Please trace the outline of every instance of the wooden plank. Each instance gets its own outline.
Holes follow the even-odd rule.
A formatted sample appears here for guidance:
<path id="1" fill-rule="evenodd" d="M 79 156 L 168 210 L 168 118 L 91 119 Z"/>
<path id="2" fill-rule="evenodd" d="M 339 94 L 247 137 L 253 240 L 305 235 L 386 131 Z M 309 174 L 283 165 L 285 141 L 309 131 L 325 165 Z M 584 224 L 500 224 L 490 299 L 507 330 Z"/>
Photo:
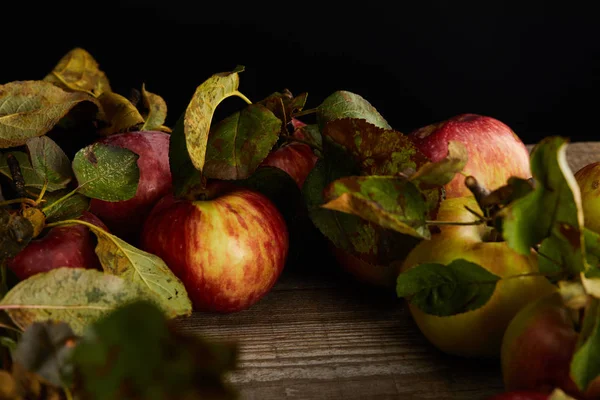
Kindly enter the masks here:
<path id="1" fill-rule="evenodd" d="M 423 337 L 412 320 L 403 302 L 395 297 L 392 291 L 369 288 L 354 281 L 337 268 L 326 247 L 311 243 L 310 253 L 304 255 L 302 262 L 290 262 L 276 286 L 268 295 L 250 309 L 234 314 L 219 315 L 195 312 L 190 318 L 175 321 L 181 331 L 199 335 L 216 340 L 233 340 L 239 343 L 241 352 L 239 368 L 227 378 L 241 393 L 241 398 L 254 400 L 311 399 L 484 399 L 503 390 L 499 360 L 471 360 L 448 356 L 436 350 Z M 574 172 L 586 164 L 600 160 L 600 143 L 572 143 L 567 152 L 570 165 Z"/>

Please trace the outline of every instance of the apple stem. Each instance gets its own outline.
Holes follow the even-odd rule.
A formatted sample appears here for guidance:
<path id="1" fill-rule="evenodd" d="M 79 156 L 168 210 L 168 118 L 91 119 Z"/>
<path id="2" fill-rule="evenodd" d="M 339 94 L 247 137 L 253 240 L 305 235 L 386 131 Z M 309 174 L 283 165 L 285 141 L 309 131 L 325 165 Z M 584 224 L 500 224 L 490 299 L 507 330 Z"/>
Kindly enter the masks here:
<path id="1" fill-rule="evenodd" d="M 36 207 L 38 204 L 37 202 L 29 198 L 16 198 L 18 199 L 7 200 L 0 202 L 0 207 L 12 204 L 23 203 Z"/>
<path id="2" fill-rule="evenodd" d="M 248 104 L 253 104 L 251 100 L 246 97 L 245 95 L 238 91 L 235 91 L 233 94 L 241 98 Z"/>
<path id="3" fill-rule="evenodd" d="M 311 109 L 307 109 L 294 114 L 293 116 L 294 118 L 309 115 L 317 112 L 318 109 L 317 108 L 313 108 Z"/>
<path id="4" fill-rule="evenodd" d="M 304 140 L 296 138 L 290 135 L 281 134 L 280 136 L 290 142 L 296 142 L 304 144 L 312 148 L 310 149 L 316 150 L 322 153 L 323 149 L 319 146 L 309 142 L 309 141 Z"/>

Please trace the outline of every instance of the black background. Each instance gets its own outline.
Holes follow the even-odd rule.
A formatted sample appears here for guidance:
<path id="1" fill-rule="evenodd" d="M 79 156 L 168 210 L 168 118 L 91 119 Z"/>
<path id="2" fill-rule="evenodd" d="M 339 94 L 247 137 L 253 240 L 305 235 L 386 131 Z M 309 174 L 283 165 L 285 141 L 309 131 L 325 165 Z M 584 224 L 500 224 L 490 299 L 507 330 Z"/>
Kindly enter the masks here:
<path id="1" fill-rule="evenodd" d="M 371 102 L 397 130 L 404 132 L 465 112 L 484 114 L 503 120 L 526 142 L 534 142 L 548 135 L 565 135 L 575 141 L 600 139 L 597 120 L 600 67 L 600 29 L 591 8 L 562 3 L 552 7 L 536 2 L 527 2 L 514 7 L 498 2 L 459 3 L 449 2 L 388 3 L 371 1 L 335 4 L 323 1 L 319 3 L 214 2 L 152 1 L 129 0 L 118 2 L 71 2 L 38 4 L 31 2 L 4 4 L 0 20 L 0 82 L 42 78 L 68 50 L 79 45 L 93 54 L 109 77 L 114 90 L 126 95 L 132 87 L 139 88 L 144 81 L 147 89 L 164 97 L 169 106 L 168 124 L 172 124 L 183 111 L 197 85 L 214 73 L 229 70 L 240 64 L 247 68 L 241 75 L 240 90 L 254 101 L 286 87 L 295 94 L 308 91 L 308 107 L 316 106 L 331 92 L 340 89 L 356 92 Z"/>

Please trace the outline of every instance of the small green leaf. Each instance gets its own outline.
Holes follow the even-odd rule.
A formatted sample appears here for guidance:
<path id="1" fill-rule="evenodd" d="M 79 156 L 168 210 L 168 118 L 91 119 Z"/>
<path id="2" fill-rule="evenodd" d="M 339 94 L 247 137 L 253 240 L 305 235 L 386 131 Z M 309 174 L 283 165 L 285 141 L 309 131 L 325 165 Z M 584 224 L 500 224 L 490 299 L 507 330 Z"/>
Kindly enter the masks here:
<path id="1" fill-rule="evenodd" d="M 22 335 L 14 352 L 13 357 L 13 361 L 18 363 L 28 371 L 36 374 L 52 385 L 59 387 L 67 384 L 71 371 L 70 358 L 75 346 L 76 336 L 68 324 L 62 322 L 46 321 L 44 322 L 36 322 L 28 326 Z"/>
<path id="2" fill-rule="evenodd" d="M 569 268 L 575 271 L 581 271 L 585 269 L 585 252 L 583 236 L 583 215 L 580 191 L 574 176 L 567 163 L 566 156 L 567 139 L 559 137 L 548 137 L 541 141 L 534 149 L 531 156 L 531 166 L 533 177 L 536 183 L 535 188 L 531 192 L 507 205 L 497 215 L 501 223 L 502 234 L 509 246 L 520 254 L 529 254 L 532 247 L 540 243 L 545 239 L 551 236 L 556 236 L 556 240 L 569 244 L 562 247 L 568 252 L 582 254 L 571 258 L 576 263 Z"/>
<path id="3" fill-rule="evenodd" d="M 457 173 L 461 172 L 465 166 L 468 160 L 468 151 L 463 143 L 451 140 L 448 144 L 448 153 L 445 158 L 437 162 L 427 162 L 419 167 L 419 168 L 414 174 L 410 176 L 410 181 L 417 183 L 424 183 L 428 185 L 434 185 L 441 186 L 445 185 L 451 181 Z"/>
<path id="4" fill-rule="evenodd" d="M 202 399 L 227 400 L 237 398 L 236 393 L 224 383 L 224 374 L 234 369 L 237 359 L 237 346 L 233 345 L 208 342 L 196 336 L 185 335 L 171 329 L 161 312 L 151 304 L 144 302 L 137 302 L 121 308 L 100 320 L 88 329 L 73 352 L 73 361 L 82 378 L 82 393 L 84 398 L 93 400 L 130 398 L 143 399 Z"/>
<path id="5" fill-rule="evenodd" d="M 584 316 L 582 336 L 571 361 L 570 370 L 573 381 L 582 392 L 586 391 L 590 383 L 600 375 L 600 308 L 598 299 L 593 299 Z"/>
<path id="6" fill-rule="evenodd" d="M 31 165 L 35 171 L 42 180 L 63 188 L 73 179 L 73 172 L 71 166 L 71 162 L 64 152 L 53 140 L 46 136 L 42 136 L 29 139 L 26 143 L 31 160 Z"/>
<path id="7" fill-rule="evenodd" d="M 371 175 L 410 176 L 430 161 L 418 149 L 409 137 L 397 131 L 378 127 L 365 120 L 345 118 L 327 123 L 323 130 L 323 136 L 329 138 L 349 152 L 358 166 L 362 175 Z"/>
<path id="8" fill-rule="evenodd" d="M 204 167 L 207 149 L 207 144 L 214 112 L 220 102 L 229 97 L 234 96 L 242 96 L 238 89 L 240 68 L 234 71 L 215 74 L 198 86 L 184 114 L 184 128 L 186 144 L 190 159 L 195 168 L 202 171 Z"/>
<path id="9" fill-rule="evenodd" d="M 76 219 L 80 217 L 84 211 L 89 210 L 90 198 L 79 193 L 75 193 L 70 195 L 65 199 L 54 205 L 57 201 L 68 195 L 71 192 L 67 190 L 61 190 L 50 193 L 47 193 L 44 197 L 45 202 L 43 211 L 46 216 L 46 223 L 50 223 L 68 219 Z"/>
<path id="10" fill-rule="evenodd" d="M 99 134 L 107 136 L 112 134 L 139 129 L 144 123 L 144 119 L 137 108 L 132 104 L 130 100 L 119 94 L 112 92 L 103 92 L 98 98 L 101 108 L 100 119 L 106 122 L 107 125 L 98 130 Z"/>
<path id="11" fill-rule="evenodd" d="M 0 310 L 6 311 L 16 325 L 23 330 L 35 322 L 50 320 L 67 322 L 76 334 L 82 333 L 86 326 L 118 307 L 133 301 L 143 299 L 152 300 L 146 288 L 116 276 L 92 269 L 70 268 L 65 267 L 54 269 L 45 273 L 40 273 L 20 282 L 12 288 L 0 302 Z"/>
<path id="12" fill-rule="evenodd" d="M 137 190 L 140 174 L 137 162 L 139 155 L 127 149 L 115 146 L 105 145 L 98 142 L 79 150 L 75 155 L 72 165 L 79 187 L 78 191 L 88 197 L 113 202 L 127 200 L 135 196 Z"/>
<path id="13" fill-rule="evenodd" d="M 201 172 L 195 168 L 190 158 L 186 145 L 184 129 L 184 116 L 181 116 L 175 125 L 173 131 L 170 136 L 169 153 L 169 161 L 172 178 L 173 189 L 174 195 L 178 198 L 182 198 L 193 194 L 202 190 L 204 184 Z"/>
<path id="14" fill-rule="evenodd" d="M 384 176 L 350 176 L 336 180 L 327 187 L 324 192 L 326 202 L 322 207 L 359 216 L 364 219 L 375 223 L 384 228 L 392 229 L 401 233 L 421 238 L 430 238 L 430 232 L 425 222 L 428 214 L 426 200 L 424 196 L 415 185 L 404 178 Z"/>
<path id="15" fill-rule="evenodd" d="M 360 119 L 364 120 L 377 127 L 388 130 L 392 129 L 388 123 L 380 114 L 369 102 L 359 95 L 346 91 L 336 91 L 325 99 L 318 107 L 317 112 L 317 121 L 322 130 L 327 123 L 334 120 L 347 118 Z"/>
<path id="16" fill-rule="evenodd" d="M 249 177 L 269 153 L 278 139 L 282 121 L 277 118 L 270 110 L 259 104 L 252 104 L 226 118 L 214 127 L 209 137 L 203 174 L 208 178 L 219 179 L 244 179 Z"/>
<path id="17" fill-rule="evenodd" d="M 123 240 L 89 223 L 84 223 L 98 237 L 98 243 L 95 250 L 104 270 L 108 273 L 112 274 L 139 285 L 155 296 L 157 302 L 169 317 L 188 316 L 192 313 L 192 305 L 184 285 L 173 273 L 161 258 L 136 248 Z"/>
<path id="18" fill-rule="evenodd" d="M 298 128 L 299 133 L 303 136 L 305 140 L 314 146 L 319 149 L 323 147 L 323 141 L 321 133 L 317 124 L 309 124 Z"/>
<path id="19" fill-rule="evenodd" d="M 16 159 L 19 164 L 23 178 L 25 182 L 25 186 L 37 189 L 41 189 L 44 185 L 44 178 L 39 175 L 33 167 L 27 154 L 23 152 L 15 151 L 2 154 L 0 154 L 0 173 L 12 180 L 12 176 L 6 158 L 7 154 L 12 154 Z M 48 182 L 47 191 L 51 192 L 62 189 L 65 185 Z"/>
<path id="20" fill-rule="evenodd" d="M 0 86 L 0 148 L 14 147 L 24 145 L 28 139 L 46 134 L 79 103 L 86 101 L 97 103 L 94 97 L 82 92 L 68 92 L 48 82 L 42 81 L 15 81 Z"/>
<path id="21" fill-rule="evenodd" d="M 477 264 L 461 259 L 456 259 L 447 265 L 432 263 L 420 264 L 398 275 L 396 290 L 398 297 L 406 297 L 411 304 L 416 306 L 426 313 L 438 316 L 450 316 L 478 309 L 486 304 L 493 294 L 500 277 L 490 272 Z"/>
<path id="22" fill-rule="evenodd" d="M 164 99 L 160 96 L 150 92 L 145 89 L 145 85 L 142 85 L 142 98 L 145 108 L 149 111 L 143 117 L 145 121 L 141 129 L 143 131 L 158 130 L 162 130 L 167 114 L 167 105 Z"/>
<path id="23" fill-rule="evenodd" d="M 0 208 L 0 265 L 4 259 L 15 257 L 20 251 L 26 247 L 33 237 L 33 225 L 25 218 L 17 214 L 11 213 L 7 210 L 3 208 Z"/>

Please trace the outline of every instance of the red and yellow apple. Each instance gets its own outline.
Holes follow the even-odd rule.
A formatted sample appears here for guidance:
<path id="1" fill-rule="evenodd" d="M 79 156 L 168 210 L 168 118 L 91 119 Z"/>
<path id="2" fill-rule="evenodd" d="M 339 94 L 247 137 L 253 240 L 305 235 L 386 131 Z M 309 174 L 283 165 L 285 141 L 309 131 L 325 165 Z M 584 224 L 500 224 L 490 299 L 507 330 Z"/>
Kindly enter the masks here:
<path id="1" fill-rule="evenodd" d="M 219 312 L 233 312 L 246 309 L 261 299 L 273 286 L 284 268 L 289 247 L 287 227 L 281 214 L 267 197 L 255 191 L 238 187 L 226 182 L 213 181 L 208 183 L 208 195 L 206 199 L 196 201 L 177 199 L 171 194 L 164 197 L 156 204 L 145 223 L 142 234 L 141 248 L 162 258 L 178 278 L 182 280 L 191 299 L 195 310 Z"/>
<path id="2" fill-rule="evenodd" d="M 491 298 L 482 308 L 455 315 L 443 317 L 425 313 L 414 305 L 409 305 L 410 311 L 420 330 L 434 346 L 449 354 L 471 357 L 499 357 L 503 335 L 512 318 L 526 305 L 540 297 L 556 290 L 555 286 L 542 276 L 523 276 L 499 281 Z M 505 277 L 529 273 L 538 271 L 537 257 L 533 252 L 529 255 L 521 255 L 509 248 L 506 242 L 488 241 L 489 227 L 482 225 L 440 226 L 440 233 L 435 233 L 430 240 L 421 241 L 409 254 L 402 264 L 401 273 L 421 263 L 440 263 L 446 265 L 457 259 L 463 259 L 476 263 L 498 276 Z M 476 220 L 475 216 L 465 209 L 467 205 L 473 210 L 480 211 L 474 197 L 450 198 L 442 202 L 437 219 L 441 221 L 467 222 Z"/>
<path id="3" fill-rule="evenodd" d="M 101 143 L 128 149 L 139 155 L 137 163 L 140 174 L 137 191 L 133 198 L 124 201 L 110 202 L 97 199 L 92 199 L 90 203 L 90 211 L 104 221 L 113 234 L 135 245 L 138 243 L 143 224 L 155 203 L 172 190 L 172 183 L 168 156 L 169 150 L 170 135 L 159 131 L 139 131 L 112 135 L 100 140 Z"/>
<path id="4" fill-rule="evenodd" d="M 509 177 L 513 176 L 525 179 L 531 178 L 529 153 L 523 142 L 507 125 L 496 119 L 475 114 L 461 114 L 442 122 L 429 125 L 411 132 L 409 136 L 422 153 L 435 163 L 448 155 L 448 141 L 458 141 L 465 145 L 468 152 L 468 160 L 462 174 L 457 174 L 453 180 L 445 186 L 447 198 L 470 196 L 471 193 L 464 183 L 465 176 L 472 175 L 487 189 L 493 190 L 505 185 Z"/>
<path id="5" fill-rule="evenodd" d="M 18 278 L 22 280 L 41 272 L 46 272 L 59 267 L 86 268 L 101 269 L 101 264 L 95 252 L 95 236 L 83 225 L 51 227 L 48 232 L 31 241 L 26 247 L 13 258 L 8 260 L 7 266 Z M 108 230 L 104 223 L 96 216 L 85 210 L 79 219 L 86 222 L 91 223 L 103 229 Z"/>
<path id="6" fill-rule="evenodd" d="M 579 334 L 571 312 L 565 305 L 559 291 L 542 297 L 523 308 L 510 323 L 504 335 L 501 351 L 501 361 L 503 377 L 506 390 L 510 391 L 519 390 L 533 390 L 549 393 L 555 388 L 560 388 L 566 393 L 581 399 L 600 399 L 600 379 L 595 379 L 584 394 L 579 390 L 572 379 L 570 373 L 570 365 L 576 346 Z"/>
<path id="7" fill-rule="evenodd" d="M 595 162 L 587 165 L 578 170 L 575 174 L 575 178 L 580 188 L 582 207 L 584 215 L 584 224 L 587 228 L 596 232 L 600 233 L 600 162 Z"/>

